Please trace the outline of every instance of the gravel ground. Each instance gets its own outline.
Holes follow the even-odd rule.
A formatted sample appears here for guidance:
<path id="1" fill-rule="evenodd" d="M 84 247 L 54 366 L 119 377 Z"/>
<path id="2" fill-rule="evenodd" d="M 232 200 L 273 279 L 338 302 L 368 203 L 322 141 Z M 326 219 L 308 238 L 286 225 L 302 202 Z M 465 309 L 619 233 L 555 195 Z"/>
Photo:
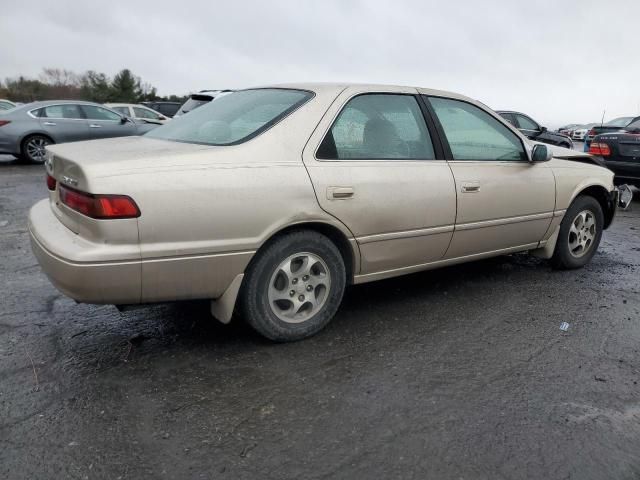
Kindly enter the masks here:
<path id="1" fill-rule="evenodd" d="M 209 318 L 206 303 L 159 306 L 120 314 L 111 306 L 77 305 L 57 292 L 41 272 L 30 251 L 26 229 L 27 208 L 46 195 L 43 167 L 0 163 L 0 277 L 4 295 L 0 307 L 0 479 L 116 479 L 395 478 L 478 479 L 523 478 L 627 479 L 640 477 L 640 203 L 635 202 L 604 235 L 599 253 L 585 270 L 553 272 L 545 262 L 525 255 L 507 256 L 350 288 L 339 314 L 326 330 L 306 341 L 283 345 L 269 344 L 237 321 L 226 327 Z M 571 325 L 565 333 L 558 327 L 565 321 Z"/>

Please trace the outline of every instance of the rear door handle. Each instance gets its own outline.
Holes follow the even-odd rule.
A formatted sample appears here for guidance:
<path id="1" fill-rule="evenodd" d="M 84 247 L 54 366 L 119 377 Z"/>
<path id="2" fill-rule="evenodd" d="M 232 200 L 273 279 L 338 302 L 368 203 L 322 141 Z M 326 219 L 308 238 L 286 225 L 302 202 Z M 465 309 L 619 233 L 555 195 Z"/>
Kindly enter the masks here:
<path id="1" fill-rule="evenodd" d="M 100 125 L 94 124 L 90 124 L 89 127 L 92 128 L 102 128 L 102 126 Z"/>
<path id="2" fill-rule="evenodd" d="M 476 193 L 480 191 L 480 186 L 479 182 L 463 182 L 462 185 L 461 191 L 464 193 Z"/>
<path id="3" fill-rule="evenodd" d="M 50 122 L 46 121 L 48 122 L 44 122 L 42 123 L 46 126 L 56 126 L 56 123 L 52 122 Z"/>
<path id="4" fill-rule="evenodd" d="M 336 199 L 348 199 L 354 197 L 354 189 L 351 187 L 339 187 L 336 186 L 332 187 L 327 187 L 327 198 L 331 200 Z"/>

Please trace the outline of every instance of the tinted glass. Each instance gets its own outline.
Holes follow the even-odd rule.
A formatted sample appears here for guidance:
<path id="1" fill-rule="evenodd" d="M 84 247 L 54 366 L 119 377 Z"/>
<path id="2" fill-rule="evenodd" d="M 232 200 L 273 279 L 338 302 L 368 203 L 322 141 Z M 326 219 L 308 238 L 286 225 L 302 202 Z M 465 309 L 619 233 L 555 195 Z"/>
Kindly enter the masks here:
<path id="1" fill-rule="evenodd" d="M 466 102 L 450 99 L 433 97 L 429 99 L 441 124 L 455 160 L 526 160 L 527 158 L 521 141 L 511 130 L 483 110 Z"/>
<path id="2" fill-rule="evenodd" d="M 516 115 L 520 128 L 530 130 L 539 130 L 539 127 L 534 121 L 527 117 L 523 115 Z"/>
<path id="3" fill-rule="evenodd" d="M 138 107 L 133 107 L 134 114 L 136 118 L 140 118 L 157 120 L 159 118 L 158 114 L 155 113 L 150 110 Z"/>
<path id="4" fill-rule="evenodd" d="M 517 128 L 513 114 L 509 113 L 499 113 L 499 115 L 512 125 Z"/>
<path id="5" fill-rule="evenodd" d="M 120 121 L 121 117 L 117 114 L 111 111 L 104 108 L 90 105 L 81 105 L 88 119 L 95 120 L 116 121 Z"/>
<path id="6" fill-rule="evenodd" d="M 603 124 L 604 126 L 621 127 L 627 126 L 633 119 L 635 117 L 621 117 L 609 121 Z"/>
<path id="7" fill-rule="evenodd" d="M 635 131 L 633 132 L 640 130 L 640 120 L 636 120 L 636 121 L 632 123 L 625 127 L 625 130 L 630 131 Z"/>
<path id="8" fill-rule="evenodd" d="M 256 136 L 277 122 L 289 113 L 300 106 L 311 98 L 313 94 L 305 91 L 289 89 L 254 89 L 235 92 L 224 96 L 192 112 L 176 121 L 172 121 L 147 133 L 149 137 L 181 142 L 214 145 L 227 145 L 240 143 Z"/>
<path id="9" fill-rule="evenodd" d="M 349 101 L 338 116 L 317 152 L 318 159 L 435 159 L 432 142 L 420 108 L 415 97 L 408 95 L 384 94 L 368 94 L 358 96 Z"/>
<path id="10" fill-rule="evenodd" d="M 64 119 L 82 119 L 83 117 L 77 105 L 67 104 L 62 105 L 53 105 L 45 107 L 38 112 L 38 116 L 49 118 Z"/>
<path id="11" fill-rule="evenodd" d="M 178 104 L 159 104 L 156 109 L 154 106 L 154 110 L 156 110 L 163 114 L 171 117 L 174 116 L 180 107 L 180 105 Z"/>

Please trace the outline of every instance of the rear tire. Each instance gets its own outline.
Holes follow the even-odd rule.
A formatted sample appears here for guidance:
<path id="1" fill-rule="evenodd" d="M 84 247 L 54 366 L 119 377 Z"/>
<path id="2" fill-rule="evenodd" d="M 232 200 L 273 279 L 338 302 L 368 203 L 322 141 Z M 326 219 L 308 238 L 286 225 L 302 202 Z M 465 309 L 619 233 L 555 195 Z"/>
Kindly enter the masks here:
<path id="1" fill-rule="evenodd" d="M 52 139 L 44 135 L 38 134 L 34 134 L 26 137 L 21 144 L 21 153 L 18 158 L 26 163 L 39 164 L 44 164 L 46 156 L 45 155 L 45 147 L 55 143 Z"/>
<path id="2" fill-rule="evenodd" d="M 592 196 L 578 196 L 567 210 L 561 224 L 559 233 L 551 263 L 554 268 L 561 269 L 573 269 L 580 268 L 590 262 L 597 250 L 601 239 L 604 222 L 604 217 L 600 203 Z"/>
<path id="3" fill-rule="evenodd" d="M 240 311 L 245 320 L 259 333 L 269 339 L 278 342 L 287 342 L 300 340 L 313 335 L 325 327 L 336 313 L 341 302 L 346 284 L 346 275 L 344 262 L 338 249 L 326 236 L 313 231 L 302 230 L 289 233 L 275 239 L 262 248 L 246 273 L 240 295 Z"/>

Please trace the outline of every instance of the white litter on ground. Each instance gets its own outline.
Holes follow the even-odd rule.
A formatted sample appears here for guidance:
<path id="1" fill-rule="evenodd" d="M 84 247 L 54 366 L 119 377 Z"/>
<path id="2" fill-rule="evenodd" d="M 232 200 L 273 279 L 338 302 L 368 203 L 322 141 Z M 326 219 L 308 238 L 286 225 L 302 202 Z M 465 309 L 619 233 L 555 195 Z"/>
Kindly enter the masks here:
<path id="1" fill-rule="evenodd" d="M 567 331 L 569 328 L 569 323 L 567 322 L 562 322 L 560 325 L 560 330 L 565 331 Z"/>

